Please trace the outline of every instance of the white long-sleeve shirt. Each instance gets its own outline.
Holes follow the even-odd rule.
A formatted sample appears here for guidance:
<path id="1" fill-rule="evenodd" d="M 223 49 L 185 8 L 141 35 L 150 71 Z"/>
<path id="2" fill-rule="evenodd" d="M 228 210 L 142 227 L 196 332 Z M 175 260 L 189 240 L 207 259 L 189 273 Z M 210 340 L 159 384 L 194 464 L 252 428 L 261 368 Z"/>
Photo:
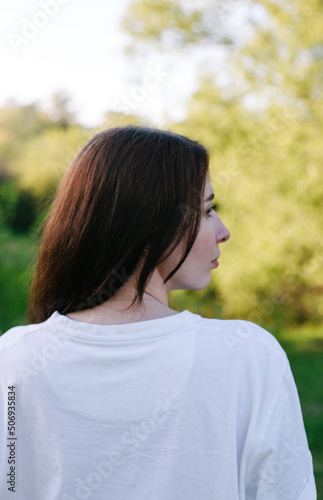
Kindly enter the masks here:
<path id="1" fill-rule="evenodd" d="M 173 316 L 121 325 L 95 325 L 73 320 L 56 311 L 43 323 L 14 327 L 0 337 L 0 500 L 316 500 L 316 492 L 311 454 L 308 446 L 298 394 L 286 354 L 274 337 L 262 327 L 248 321 L 207 319 L 186 310 Z"/>

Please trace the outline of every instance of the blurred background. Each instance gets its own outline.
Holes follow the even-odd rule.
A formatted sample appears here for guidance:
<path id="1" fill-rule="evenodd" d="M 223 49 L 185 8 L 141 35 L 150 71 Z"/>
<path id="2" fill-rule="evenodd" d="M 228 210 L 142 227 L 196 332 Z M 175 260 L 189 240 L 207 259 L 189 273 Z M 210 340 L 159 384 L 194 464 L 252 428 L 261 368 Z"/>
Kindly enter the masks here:
<path id="1" fill-rule="evenodd" d="M 319 500 L 323 498 L 323 403 L 322 380 L 323 344 L 323 170 L 322 147 L 323 102 L 323 3 L 319 0 L 252 1 L 247 0 L 94 0 L 90 3 L 84 0 L 17 0 L 4 8 L 0 23 L 2 72 L 0 98 L 0 334 L 19 324 L 27 324 L 25 309 L 39 241 L 36 231 L 47 212 L 60 179 L 78 150 L 96 133 L 103 129 L 126 123 L 150 125 L 172 130 L 203 142 L 211 153 L 210 174 L 219 214 L 232 236 L 221 250 L 220 267 L 212 273 L 212 281 L 207 289 L 196 291 L 172 291 L 169 296 L 169 306 L 180 311 L 187 309 L 206 317 L 249 320 L 269 330 L 287 351 L 299 392 L 309 443 L 313 456 Z"/>

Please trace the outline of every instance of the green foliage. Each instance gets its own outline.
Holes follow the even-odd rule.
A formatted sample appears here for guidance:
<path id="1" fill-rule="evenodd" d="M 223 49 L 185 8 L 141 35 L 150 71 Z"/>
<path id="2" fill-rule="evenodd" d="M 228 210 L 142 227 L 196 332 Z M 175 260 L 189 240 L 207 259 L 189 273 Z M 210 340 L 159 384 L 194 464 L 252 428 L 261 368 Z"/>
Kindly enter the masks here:
<path id="1" fill-rule="evenodd" d="M 43 111 L 41 111 L 37 103 L 33 103 L 26 105 L 19 105 L 13 100 L 9 100 L 0 110 L 0 145 L 10 140 L 23 140 L 36 135 L 42 132 L 51 125 L 48 115 Z"/>
<path id="2" fill-rule="evenodd" d="M 173 127 L 174 130 L 194 138 L 198 129 L 198 136 L 209 148 L 212 160 L 210 170 L 211 180 L 219 207 L 218 213 L 231 232 L 231 237 L 224 247 L 220 262 L 224 267 L 213 274 L 213 282 L 219 286 L 224 302 L 222 312 L 225 317 L 242 317 L 258 323 L 269 322 L 277 316 L 277 325 L 285 318 L 285 323 L 307 321 L 310 317 L 313 322 L 319 322 L 322 311 L 321 298 L 323 277 L 322 272 L 322 225 L 320 211 L 316 209 L 322 202 L 322 183 L 318 182 L 321 173 L 316 165 L 320 163 L 316 150 L 311 148 L 313 134 L 305 128 L 303 123 L 286 107 L 272 107 L 260 118 L 233 100 L 225 101 L 218 90 L 211 86 L 209 80 L 203 80 L 199 90 L 192 98 L 189 108 L 189 119 Z M 299 136 L 301 132 L 306 146 L 301 146 Z"/>
<path id="3" fill-rule="evenodd" d="M 19 192 L 15 183 L 11 180 L 7 180 L 0 183 L 0 228 L 4 228 L 10 226 L 14 219 L 16 207 L 19 195 Z"/>
<path id="4" fill-rule="evenodd" d="M 222 2 L 210 1 L 203 2 L 203 9 L 199 8 L 199 1 L 151 0 L 132 0 L 124 17 L 122 25 L 125 31 L 132 35 L 136 43 L 130 43 L 128 49 L 130 53 L 138 52 L 142 47 L 146 52 L 152 44 L 160 49 L 181 50 L 188 46 L 192 47 L 200 43 L 208 43 L 208 42 L 230 46 L 234 42 L 228 30 L 226 24 L 222 22 L 222 15 L 218 16 L 217 5 Z"/>
<path id="5" fill-rule="evenodd" d="M 37 208 L 37 204 L 36 200 L 28 190 L 20 190 L 16 183 L 11 177 L 3 181 L 0 180 L 0 228 L 14 233 L 18 232 L 22 233 L 27 231 L 32 226 L 35 216 Z"/>
<path id="6" fill-rule="evenodd" d="M 40 198 L 44 193 L 53 192 L 64 172 L 81 147 L 85 144 L 86 140 L 83 130 L 78 126 L 74 126 L 67 129 L 66 131 L 61 128 L 54 128 L 46 131 L 42 134 L 33 137 L 22 146 L 19 154 L 10 168 L 10 173 L 16 177 L 19 187 L 30 191 L 31 193 Z"/>
<path id="7" fill-rule="evenodd" d="M 130 5 L 127 13 L 123 21 L 123 26 L 125 30 L 138 39 L 151 41 L 160 39 L 160 33 L 166 30 L 176 29 L 177 35 L 181 37 L 181 43 L 194 43 L 203 36 L 202 17 L 202 13 L 197 10 L 186 12 L 182 7 L 171 0 L 160 0 L 156 1 L 150 0 L 144 0 L 139 2 L 135 0 Z"/>
<path id="8" fill-rule="evenodd" d="M 26 235 L 20 236 L 7 233 L 0 235 L 0 301 L 1 305 L 0 312 L 0 334 L 6 331 L 11 327 L 23 324 L 27 324 L 25 313 L 31 277 L 31 266 L 34 261 L 37 250 L 37 244 L 30 235 Z"/>
<path id="9" fill-rule="evenodd" d="M 59 90 L 52 95 L 51 100 L 51 108 L 50 115 L 51 119 L 56 126 L 65 130 L 72 125 L 76 125 L 76 119 L 74 113 L 70 110 L 71 104 L 71 99 L 69 95 L 66 91 Z"/>
<path id="10" fill-rule="evenodd" d="M 200 77 L 199 88 L 188 104 L 187 119 L 182 123 L 168 125 L 174 130 L 199 140 L 209 148 L 211 155 L 211 180 L 219 207 L 218 213 L 231 232 L 231 239 L 221 248 L 220 268 L 214 272 L 210 288 L 221 291 L 221 308 L 216 301 L 216 307 L 224 317 L 240 317 L 262 324 L 271 324 L 275 330 L 286 324 L 307 322 L 320 323 L 323 313 L 321 296 L 323 291 L 322 234 L 323 174 L 321 148 L 321 125 L 323 118 L 321 91 L 323 44 L 322 26 L 323 14 L 318 0 L 312 0 L 304 6 L 299 0 L 279 3 L 273 1 L 247 2 L 238 6 L 247 10 L 246 22 L 239 32 L 226 33 L 235 42 L 234 49 L 227 51 L 226 65 L 222 68 L 230 84 L 219 87 L 213 70 L 205 71 L 205 57 L 199 69 Z M 146 0 L 131 3 L 125 19 L 135 47 L 145 45 L 149 50 L 156 40 L 155 49 L 169 51 L 169 58 L 178 45 L 179 38 L 168 38 L 168 44 L 162 43 L 168 33 L 188 32 L 180 37 L 180 45 L 188 51 L 208 42 L 211 48 L 218 33 L 218 24 L 210 24 L 208 16 L 215 15 L 223 28 L 230 29 L 230 23 L 237 13 L 230 2 L 205 0 L 198 16 L 198 2 L 194 3 L 194 14 L 204 26 L 202 35 L 193 36 L 192 25 L 183 26 L 179 19 L 184 11 L 184 3 L 180 1 L 152 2 Z M 202 311 L 208 301 L 203 290 L 197 309 Z M 150 19 L 159 16 L 160 20 L 151 27 Z M 313 12 L 317 13 L 312 31 Z"/>

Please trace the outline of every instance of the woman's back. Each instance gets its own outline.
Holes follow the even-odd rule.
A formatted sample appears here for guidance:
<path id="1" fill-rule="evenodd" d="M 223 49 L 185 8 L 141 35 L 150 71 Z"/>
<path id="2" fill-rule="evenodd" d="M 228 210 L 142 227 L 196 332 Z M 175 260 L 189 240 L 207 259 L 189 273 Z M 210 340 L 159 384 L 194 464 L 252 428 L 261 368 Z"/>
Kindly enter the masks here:
<path id="1" fill-rule="evenodd" d="M 206 319 L 187 311 L 178 313 L 168 307 L 168 292 L 175 290 L 200 290 L 209 286 L 212 270 L 218 267 L 219 245 L 229 239 L 230 233 L 211 204 L 215 196 L 210 179 L 208 151 L 198 142 L 170 132 L 126 125 L 98 133 L 83 147 L 63 176 L 44 226 L 27 309 L 30 325 L 13 328 L 0 338 L 0 411 L 6 416 L 1 427 L 0 476 L 0 499 L 13 499 L 13 491 L 20 500 L 144 500 L 245 500 L 315 500 L 315 482 L 297 391 L 285 353 L 271 334 L 249 321 Z"/>
<path id="2" fill-rule="evenodd" d="M 6 418 L 1 433 L 1 478 L 9 478 L 10 443 L 15 454 L 15 492 L 20 500 L 129 499 L 179 500 L 258 499 L 316 499 L 311 456 L 307 443 L 297 392 L 286 355 L 276 340 L 269 332 L 248 321 L 206 319 L 187 311 L 169 317 L 118 325 L 97 325 L 76 321 L 55 311 L 44 323 L 13 328 L 0 338 L 1 411 L 6 415 L 8 386 L 15 392 L 15 436 L 8 435 Z M 10 482 L 6 483 L 1 479 L 0 499 L 13 499 Z"/>

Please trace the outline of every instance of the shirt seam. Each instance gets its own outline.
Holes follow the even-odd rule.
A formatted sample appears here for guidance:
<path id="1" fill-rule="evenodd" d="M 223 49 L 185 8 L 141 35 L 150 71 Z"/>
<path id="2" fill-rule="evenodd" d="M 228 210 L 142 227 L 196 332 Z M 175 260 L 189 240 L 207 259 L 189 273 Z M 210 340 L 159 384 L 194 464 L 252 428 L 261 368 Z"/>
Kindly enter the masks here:
<path id="1" fill-rule="evenodd" d="M 12 345 L 17 343 L 17 339 L 11 339 L 11 338 L 15 332 L 13 332 L 10 335 L 10 331 L 20 327 L 24 328 L 26 326 L 30 326 L 28 325 L 21 325 L 18 327 L 14 327 L 10 329 L 0 336 L 0 339 L 3 338 L 3 343 L 4 341 L 5 345 L 1 345 L 1 340 L 0 343 L 0 351 L 2 351 L 11 347 Z M 40 323 L 39 325 L 33 329 L 25 332 L 21 332 L 21 336 L 24 337 L 28 335 L 38 331 L 43 327 Z M 20 333 L 17 330 L 16 334 Z M 4 337 L 7 335 L 7 338 Z"/>
<path id="2" fill-rule="evenodd" d="M 191 318 L 190 322 L 187 322 L 176 329 L 172 325 L 172 330 L 168 332 L 164 332 L 157 335 L 147 336 L 136 338 L 136 333 L 133 333 L 134 337 L 126 339 L 111 339 L 95 338 L 87 337 L 82 335 L 80 336 L 72 329 L 68 327 L 60 327 L 55 331 L 63 334 L 72 339 L 77 340 L 82 342 L 107 344 L 110 343 L 124 343 L 149 340 L 165 337 L 169 335 L 179 333 L 184 330 L 191 327 L 192 324 L 196 323 L 197 320 L 200 319 L 198 315 L 195 319 Z M 89 324 L 89 328 L 92 326 Z M 115 332 L 113 335 L 117 335 Z M 94 334 L 98 336 L 100 334 Z M 122 335 L 122 333 L 119 334 Z"/>
<path id="3" fill-rule="evenodd" d="M 287 358 L 285 358 L 285 366 L 281 376 L 281 379 L 276 393 L 273 399 L 272 407 L 271 408 L 269 412 L 267 424 L 264 433 L 263 437 L 260 444 L 259 443 L 259 448 L 258 452 L 250 466 L 249 470 L 251 472 L 259 457 L 264 445 L 265 440 L 269 431 L 269 429 L 273 413 L 274 410 L 276 406 L 279 393 L 280 393 L 284 377 L 289 365 L 289 362 Z M 250 477 L 250 472 L 249 472 L 248 477 Z"/>

